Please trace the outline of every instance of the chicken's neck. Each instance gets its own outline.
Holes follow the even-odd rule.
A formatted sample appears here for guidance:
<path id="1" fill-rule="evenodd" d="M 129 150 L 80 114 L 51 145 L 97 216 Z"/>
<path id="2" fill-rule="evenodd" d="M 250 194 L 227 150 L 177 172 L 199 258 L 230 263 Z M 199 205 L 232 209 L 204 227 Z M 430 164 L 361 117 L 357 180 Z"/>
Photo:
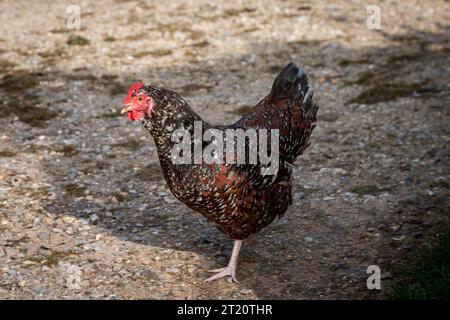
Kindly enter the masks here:
<path id="1" fill-rule="evenodd" d="M 184 176 L 186 172 L 191 166 L 191 164 L 174 164 L 172 157 L 172 153 L 175 147 L 179 146 L 180 139 L 177 133 L 181 133 L 183 136 L 188 133 L 191 140 L 191 150 L 193 150 L 194 138 L 194 134 L 195 130 L 202 127 L 202 134 L 211 126 L 200 118 L 194 111 L 189 108 L 178 110 L 177 114 L 167 115 L 169 114 L 152 114 L 152 117 L 142 121 L 143 126 L 153 137 L 156 145 L 162 171 L 165 178 L 171 188 L 175 185 L 179 185 L 177 182 Z"/>

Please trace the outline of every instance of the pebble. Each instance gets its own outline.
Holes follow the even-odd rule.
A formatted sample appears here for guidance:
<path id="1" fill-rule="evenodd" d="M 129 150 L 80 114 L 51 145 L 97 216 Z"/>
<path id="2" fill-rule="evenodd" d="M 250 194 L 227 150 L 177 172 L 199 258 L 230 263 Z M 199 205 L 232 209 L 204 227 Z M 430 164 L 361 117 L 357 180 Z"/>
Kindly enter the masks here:
<path id="1" fill-rule="evenodd" d="M 253 290 L 249 289 L 243 289 L 239 292 L 245 295 L 248 295 L 253 293 Z"/>
<path id="2" fill-rule="evenodd" d="M 179 273 L 179 269 L 177 268 L 166 268 L 166 272 L 168 273 L 175 274 Z"/>
<path id="3" fill-rule="evenodd" d="M 122 268 L 122 266 L 120 265 L 114 265 L 112 269 L 114 272 L 117 272 L 121 270 Z"/>

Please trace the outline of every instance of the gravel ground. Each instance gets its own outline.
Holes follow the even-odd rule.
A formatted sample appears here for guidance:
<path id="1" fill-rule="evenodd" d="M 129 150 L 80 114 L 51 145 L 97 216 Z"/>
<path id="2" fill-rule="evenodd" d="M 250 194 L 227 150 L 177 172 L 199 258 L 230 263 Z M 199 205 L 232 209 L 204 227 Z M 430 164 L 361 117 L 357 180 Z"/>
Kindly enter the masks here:
<path id="1" fill-rule="evenodd" d="M 65 24 L 66 10 L 71 1 L 18 1 L 0 1 L 0 104 L 0 299 L 206 299 L 314 299 L 383 298 L 394 276 L 392 267 L 405 260 L 410 252 L 432 241 L 441 226 L 449 223 L 449 146 L 450 6 L 448 1 L 377 1 L 381 9 L 381 31 L 366 28 L 367 10 L 365 1 L 245 1 L 230 0 L 225 6 L 190 0 L 182 4 L 175 1 L 72 1 L 81 6 L 81 30 L 68 30 Z M 119 115 L 118 110 L 131 82 L 139 79 L 178 90 L 207 121 L 231 124 L 267 93 L 276 73 L 291 60 L 305 68 L 316 90 L 315 97 L 320 106 L 318 123 L 309 150 L 295 163 L 294 203 L 285 216 L 245 242 L 240 257 L 236 285 L 224 280 L 203 284 L 208 268 L 225 266 L 233 243 L 171 195 L 161 176 L 153 140 L 140 128 Z M 382 290 L 369 291 L 366 287 L 366 267 L 376 264 L 382 270 Z"/>

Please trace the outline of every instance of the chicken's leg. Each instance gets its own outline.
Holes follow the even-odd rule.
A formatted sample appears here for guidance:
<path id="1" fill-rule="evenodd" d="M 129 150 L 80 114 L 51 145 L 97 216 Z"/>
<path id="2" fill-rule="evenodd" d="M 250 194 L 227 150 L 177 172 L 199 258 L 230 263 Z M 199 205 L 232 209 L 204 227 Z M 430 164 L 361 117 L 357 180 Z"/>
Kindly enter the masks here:
<path id="1" fill-rule="evenodd" d="M 219 279 L 223 277 L 230 276 L 232 281 L 236 283 L 239 283 L 236 279 L 236 272 L 237 260 L 241 246 L 242 242 L 242 240 L 235 240 L 234 245 L 232 252 L 232 253 L 228 266 L 223 268 L 211 270 L 208 271 L 211 272 L 218 272 L 215 275 L 205 280 L 204 282 L 208 282 Z"/>

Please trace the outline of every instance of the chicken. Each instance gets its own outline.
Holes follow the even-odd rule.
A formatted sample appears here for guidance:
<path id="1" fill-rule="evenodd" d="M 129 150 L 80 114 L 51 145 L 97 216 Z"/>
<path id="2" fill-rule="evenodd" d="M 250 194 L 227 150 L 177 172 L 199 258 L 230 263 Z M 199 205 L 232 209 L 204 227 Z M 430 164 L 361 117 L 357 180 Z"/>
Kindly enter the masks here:
<path id="1" fill-rule="evenodd" d="M 292 203 L 292 165 L 296 158 L 308 147 L 310 137 L 315 125 L 318 107 L 313 102 L 313 88 L 309 86 L 306 74 L 294 64 L 290 62 L 276 78 L 269 94 L 264 98 L 236 123 L 229 125 L 212 125 L 202 119 L 179 94 L 170 90 L 153 86 L 145 86 L 141 83 L 133 84 L 125 100 L 122 113 L 127 113 L 130 120 L 140 121 L 142 125 L 154 138 L 164 178 L 174 196 L 193 210 L 201 214 L 216 225 L 219 230 L 235 241 L 229 264 L 224 268 L 213 270 L 216 274 L 206 280 L 206 282 L 229 276 L 236 283 L 236 272 L 237 260 L 243 239 L 267 226 L 277 217 L 281 217 Z M 273 145 L 259 138 L 260 147 L 265 147 L 278 155 L 277 171 L 270 175 L 263 173 L 262 169 L 269 168 L 259 159 L 255 162 L 249 162 L 250 139 L 243 139 L 246 153 L 244 163 L 216 161 L 226 152 L 216 148 L 211 154 L 216 158 L 214 163 L 204 161 L 185 163 L 174 163 L 173 151 L 179 141 L 173 137 L 175 130 L 181 128 L 194 137 L 198 129 L 203 136 L 211 128 L 223 136 L 231 130 L 270 130 L 269 140 L 278 132 L 278 145 Z M 203 152 L 208 148 L 214 139 L 199 141 L 194 138 L 189 141 L 189 150 L 184 150 L 188 156 L 191 150 Z M 231 146 L 236 136 L 224 141 L 226 146 Z M 240 152 L 233 149 L 231 159 L 236 160 Z"/>

